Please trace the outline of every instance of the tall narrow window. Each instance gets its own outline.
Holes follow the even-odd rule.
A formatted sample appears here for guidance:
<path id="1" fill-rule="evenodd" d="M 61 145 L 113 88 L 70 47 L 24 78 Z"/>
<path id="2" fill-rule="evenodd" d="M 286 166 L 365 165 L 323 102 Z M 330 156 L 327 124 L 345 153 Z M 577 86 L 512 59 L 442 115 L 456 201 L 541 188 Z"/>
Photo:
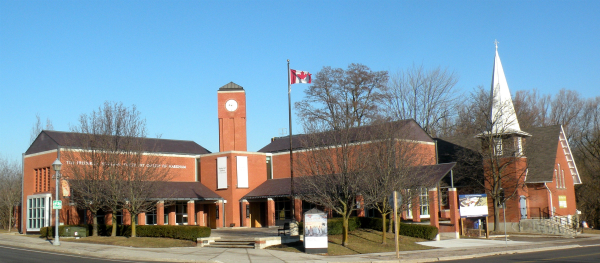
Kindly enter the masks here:
<path id="1" fill-rule="evenodd" d="M 49 206 L 51 202 L 51 194 L 44 194 L 42 195 L 35 195 L 27 197 L 27 231 L 39 231 L 40 228 L 50 225 L 50 210 Z"/>
<path id="2" fill-rule="evenodd" d="M 428 189 L 426 188 L 421 188 L 420 193 L 420 214 L 423 216 L 429 216 L 429 206 Z"/>
<path id="3" fill-rule="evenodd" d="M 562 188 L 565 189 L 566 187 L 566 185 L 564 173 L 564 169 L 561 169 L 561 176 Z"/>
<path id="4" fill-rule="evenodd" d="M 157 223 L 157 219 L 156 208 L 155 205 L 152 209 L 147 212 L 146 213 L 146 225 L 156 225 Z"/>
<path id="5" fill-rule="evenodd" d="M 272 157 L 270 156 L 266 156 L 266 165 L 267 175 L 267 179 L 273 179 L 272 172 Z"/>
<path id="6" fill-rule="evenodd" d="M 503 151 L 502 146 L 502 139 L 500 138 L 495 138 L 493 139 L 494 145 L 494 152 L 496 156 L 500 156 L 504 153 L 501 152 Z"/>
<path id="7" fill-rule="evenodd" d="M 188 216 L 187 211 L 187 202 L 177 202 L 176 205 L 176 224 L 181 225 L 187 225 L 187 220 Z"/>

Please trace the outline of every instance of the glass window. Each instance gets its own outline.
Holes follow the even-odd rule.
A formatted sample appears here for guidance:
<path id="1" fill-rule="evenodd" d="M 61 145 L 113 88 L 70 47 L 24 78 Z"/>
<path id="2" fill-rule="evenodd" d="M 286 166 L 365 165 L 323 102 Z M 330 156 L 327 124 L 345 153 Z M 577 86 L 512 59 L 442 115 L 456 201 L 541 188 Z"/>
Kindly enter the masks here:
<path id="1" fill-rule="evenodd" d="M 157 219 L 156 208 L 153 208 L 153 209 L 147 212 L 146 213 L 146 225 L 156 225 L 157 223 Z"/>
<path id="2" fill-rule="evenodd" d="M 266 159 L 267 179 L 273 179 L 272 172 L 272 158 L 271 156 L 267 156 Z"/>
<path id="3" fill-rule="evenodd" d="M 291 203 L 289 198 L 275 198 L 275 214 L 276 220 L 282 220 L 291 219 Z"/>
<path id="4" fill-rule="evenodd" d="M 428 193 L 428 189 L 426 188 L 421 188 L 420 195 L 420 214 L 423 215 L 429 215 L 429 206 Z"/>
<path id="5" fill-rule="evenodd" d="M 187 225 L 187 216 L 188 218 L 187 211 L 187 202 L 177 202 L 176 205 L 176 224 L 181 225 Z"/>
<path id="6" fill-rule="evenodd" d="M 495 155 L 500 156 L 503 154 L 502 151 L 502 139 L 500 138 L 495 138 L 493 139 L 495 151 Z"/>
<path id="7" fill-rule="evenodd" d="M 50 225 L 50 213 L 51 209 L 45 206 L 51 202 L 49 202 L 51 198 L 50 194 L 43 195 L 36 195 L 28 197 L 27 204 L 27 226 L 28 230 L 33 231 L 39 231 L 40 228 L 45 227 Z"/>

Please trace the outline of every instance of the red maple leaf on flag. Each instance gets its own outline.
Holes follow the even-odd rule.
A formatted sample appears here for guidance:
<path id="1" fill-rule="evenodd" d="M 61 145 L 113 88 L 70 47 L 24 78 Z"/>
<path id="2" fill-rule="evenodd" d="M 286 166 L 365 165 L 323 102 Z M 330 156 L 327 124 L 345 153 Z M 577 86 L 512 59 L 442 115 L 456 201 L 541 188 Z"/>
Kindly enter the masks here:
<path id="1" fill-rule="evenodd" d="M 296 75 L 301 79 L 305 79 L 308 74 L 306 74 L 302 71 L 301 70 L 300 74 Z"/>

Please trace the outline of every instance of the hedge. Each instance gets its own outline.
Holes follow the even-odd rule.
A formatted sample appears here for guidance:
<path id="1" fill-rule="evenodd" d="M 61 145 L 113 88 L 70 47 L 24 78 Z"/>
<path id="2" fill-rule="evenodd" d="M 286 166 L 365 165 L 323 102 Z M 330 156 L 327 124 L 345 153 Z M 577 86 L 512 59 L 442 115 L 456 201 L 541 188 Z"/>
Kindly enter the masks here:
<path id="1" fill-rule="evenodd" d="M 146 225 L 142 226 L 136 226 L 136 236 L 141 237 L 161 237 L 196 241 L 197 238 L 204 237 L 209 237 L 211 234 L 211 229 L 207 227 L 195 226 L 160 225 Z M 117 236 L 131 236 L 131 225 L 117 225 Z M 98 236 L 110 236 L 112 233 L 112 225 L 98 225 Z M 40 228 L 40 237 L 54 237 L 54 226 L 49 227 Z M 86 228 L 86 235 L 89 236 L 93 233 L 93 225 L 89 224 L 87 225 L 70 225 L 71 226 L 78 226 Z M 69 225 L 59 226 L 59 236 L 65 236 L 65 228 L 69 226 Z"/>
<path id="2" fill-rule="evenodd" d="M 342 234 L 343 228 L 343 219 L 341 218 L 333 218 L 327 220 L 327 230 L 328 235 L 337 235 Z M 351 217 L 348 221 L 348 230 L 349 232 L 353 231 L 361 226 L 361 223 L 358 217 Z M 303 234 L 304 227 L 303 226 L 303 222 L 298 222 L 299 234 Z"/>
<path id="3" fill-rule="evenodd" d="M 399 234 L 405 236 L 427 239 L 428 240 L 433 240 L 438 233 L 438 229 L 435 227 L 430 225 L 414 224 L 410 224 L 400 223 L 400 230 Z M 382 218 L 375 218 L 361 217 L 360 220 L 360 224 L 362 228 L 367 228 L 375 230 L 382 231 Z"/>

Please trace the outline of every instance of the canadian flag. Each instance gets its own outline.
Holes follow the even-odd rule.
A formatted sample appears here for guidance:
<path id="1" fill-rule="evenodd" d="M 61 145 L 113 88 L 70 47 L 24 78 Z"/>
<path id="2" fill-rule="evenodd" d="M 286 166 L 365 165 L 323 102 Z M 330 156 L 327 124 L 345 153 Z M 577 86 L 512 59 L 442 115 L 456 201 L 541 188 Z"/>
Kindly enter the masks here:
<path id="1" fill-rule="evenodd" d="M 306 71 L 301 71 L 290 69 L 290 84 L 308 83 L 309 85 L 311 82 L 311 76 L 313 75 Z"/>

